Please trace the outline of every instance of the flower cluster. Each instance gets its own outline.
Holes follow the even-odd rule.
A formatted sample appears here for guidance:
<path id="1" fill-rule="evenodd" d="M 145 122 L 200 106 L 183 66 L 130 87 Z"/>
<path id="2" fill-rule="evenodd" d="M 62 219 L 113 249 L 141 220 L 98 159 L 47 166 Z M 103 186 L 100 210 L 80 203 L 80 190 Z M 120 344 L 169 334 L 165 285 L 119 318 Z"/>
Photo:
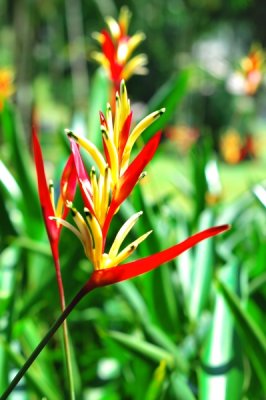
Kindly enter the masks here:
<path id="1" fill-rule="evenodd" d="M 106 20 L 109 30 L 102 30 L 99 34 L 98 32 L 94 33 L 94 38 L 100 43 L 102 52 L 94 51 L 91 56 L 106 69 L 109 76 L 114 85 L 116 90 L 119 90 L 119 86 L 122 79 L 127 80 L 134 74 L 145 74 L 147 71 L 146 66 L 147 62 L 147 58 L 145 54 L 139 54 L 133 57 L 132 54 L 139 44 L 145 39 L 145 35 L 141 32 L 137 32 L 132 36 L 128 36 L 128 29 L 131 15 L 127 7 L 122 7 L 117 21 L 111 17 L 107 17 Z"/>
<path id="2" fill-rule="evenodd" d="M 104 151 L 104 156 L 89 140 L 70 131 L 66 131 L 71 143 L 71 147 L 84 204 L 84 218 L 79 211 L 75 209 L 71 201 L 67 201 L 67 206 L 71 209 L 76 228 L 61 218 L 53 217 L 58 222 L 71 229 L 82 242 L 86 256 L 91 260 L 95 270 L 110 268 L 119 264 L 132 254 L 137 247 L 151 232 L 144 234 L 122 250 L 120 250 L 124 240 L 140 216 L 141 212 L 134 214 L 121 228 L 108 252 L 105 250 L 106 238 L 111 221 L 122 203 L 129 195 L 138 181 L 143 175 L 143 170 L 154 154 L 160 141 L 160 133 L 156 134 L 143 148 L 133 161 L 130 160 L 132 149 L 136 141 L 145 129 L 164 113 L 164 109 L 152 113 L 144 119 L 131 131 L 132 114 L 124 81 L 121 81 L 120 95 L 117 92 L 115 116 L 113 121 L 111 106 L 107 105 L 106 115 L 100 112 L 101 128 Z M 90 156 L 95 164 L 87 175 L 80 153 L 78 145 L 82 147 Z"/>
<path id="3" fill-rule="evenodd" d="M 144 169 L 153 156 L 160 142 L 161 132 L 156 133 L 144 146 L 136 157 L 131 161 L 131 155 L 134 144 L 144 131 L 149 126 L 163 114 L 165 109 L 158 110 L 150 114 L 131 129 L 132 119 L 132 113 L 124 80 L 120 86 L 120 93 L 117 93 L 115 111 L 108 103 L 106 114 L 100 113 L 100 117 L 104 154 L 99 151 L 94 144 L 84 137 L 78 135 L 70 130 L 66 130 L 70 143 L 72 153 L 66 165 L 61 180 L 59 201 L 57 207 L 54 207 L 53 192 L 52 185 L 46 183 L 41 152 L 36 132 L 33 135 L 34 150 L 38 177 L 39 191 L 43 213 L 49 238 L 58 245 L 60 225 L 67 227 L 78 237 L 82 244 L 86 255 L 93 265 L 94 271 L 89 281 L 89 286 L 102 286 L 128 279 L 148 271 L 170 260 L 202 240 L 228 229 L 227 225 L 208 229 L 193 236 L 181 243 L 148 257 L 121 265 L 136 249 L 139 244 L 149 236 L 150 230 L 122 249 L 123 242 L 141 215 L 141 211 L 136 213 L 129 218 L 120 229 L 109 249 L 106 249 L 106 240 L 111 221 L 138 182 L 144 175 Z M 73 203 L 77 180 L 84 203 L 84 209 L 80 211 L 75 208 Z M 81 146 L 94 162 L 89 172 L 85 167 L 80 151 Z M 65 218 L 67 214 L 67 209 L 70 209 L 75 225 L 70 224 Z"/>

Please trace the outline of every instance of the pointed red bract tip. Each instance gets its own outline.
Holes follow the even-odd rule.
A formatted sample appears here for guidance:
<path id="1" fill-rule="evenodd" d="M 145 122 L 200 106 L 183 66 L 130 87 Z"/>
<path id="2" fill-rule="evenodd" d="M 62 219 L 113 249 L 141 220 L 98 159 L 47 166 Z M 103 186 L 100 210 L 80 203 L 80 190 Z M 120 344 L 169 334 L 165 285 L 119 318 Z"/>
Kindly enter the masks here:
<path id="1" fill-rule="evenodd" d="M 35 163 L 37 178 L 38 186 L 38 190 L 42 211 L 45 224 L 48 236 L 50 241 L 57 241 L 58 239 L 59 232 L 55 221 L 49 219 L 50 216 L 54 216 L 54 210 L 51 201 L 50 194 L 46 179 L 43 160 L 42 153 L 37 133 L 37 127 L 36 120 L 32 126 L 32 137 L 33 151 Z"/>
<path id="2" fill-rule="evenodd" d="M 89 281 L 95 286 L 105 286 L 133 278 L 150 271 L 171 260 L 203 240 L 219 234 L 231 228 L 230 225 L 222 225 L 220 226 L 212 227 L 196 234 L 190 237 L 182 242 L 162 251 L 138 260 L 133 261 L 128 263 L 107 269 L 97 270 L 93 272 Z"/>

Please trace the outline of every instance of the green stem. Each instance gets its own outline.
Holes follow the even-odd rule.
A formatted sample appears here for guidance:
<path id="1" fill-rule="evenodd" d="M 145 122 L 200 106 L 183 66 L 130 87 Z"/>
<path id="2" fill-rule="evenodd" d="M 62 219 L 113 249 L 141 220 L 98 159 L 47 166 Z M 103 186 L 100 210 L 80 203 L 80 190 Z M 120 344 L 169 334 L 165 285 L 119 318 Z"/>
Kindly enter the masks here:
<path id="1" fill-rule="evenodd" d="M 75 392 L 72 366 L 69 339 L 68 328 L 67 321 L 65 320 L 62 327 L 63 329 L 64 353 L 65 351 L 66 366 L 68 382 L 69 386 L 70 398 L 71 400 L 75 400 Z M 53 252 L 54 257 L 54 261 L 56 273 L 56 277 L 59 291 L 61 311 L 64 312 L 65 308 L 66 308 L 64 291 L 61 273 L 59 258 L 57 252 L 57 248 L 55 253 Z"/>
<path id="2" fill-rule="evenodd" d="M 6 400 L 10 394 L 25 374 L 35 360 L 59 328 L 73 309 L 82 299 L 86 294 L 94 289 L 95 285 L 89 280 L 81 289 L 61 314 L 49 331 L 32 353 L 23 366 L 18 372 L 11 382 L 9 386 L 1 396 L 0 400 Z"/>

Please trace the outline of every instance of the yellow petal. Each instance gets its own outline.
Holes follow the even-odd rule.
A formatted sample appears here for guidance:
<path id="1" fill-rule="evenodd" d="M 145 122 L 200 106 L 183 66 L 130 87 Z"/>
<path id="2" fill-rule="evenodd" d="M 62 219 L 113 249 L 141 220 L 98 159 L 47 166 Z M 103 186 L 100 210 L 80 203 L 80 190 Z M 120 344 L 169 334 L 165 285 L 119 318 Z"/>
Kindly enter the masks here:
<path id="1" fill-rule="evenodd" d="M 118 21 L 119 24 L 122 29 L 124 35 L 126 35 L 128 31 L 128 28 L 131 16 L 132 15 L 128 8 L 128 7 L 125 6 L 121 7 L 121 8 L 119 16 Z"/>
<path id="2" fill-rule="evenodd" d="M 149 236 L 152 231 L 149 231 L 140 237 L 130 244 L 124 249 L 115 257 L 111 260 L 109 262 L 107 266 L 108 268 L 119 265 L 122 262 L 131 255 L 135 251 L 139 244 L 143 241 Z"/>
<path id="3" fill-rule="evenodd" d="M 127 51 L 127 58 L 129 58 L 130 57 L 132 53 L 141 42 L 145 40 L 146 37 L 144 33 L 142 32 L 138 32 L 131 37 L 130 37 L 127 43 L 128 50 Z"/>
<path id="4" fill-rule="evenodd" d="M 82 240 L 84 246 L 85 252 L 88 258 L 92 259 L 92 255 L 93 239 L 86 223 L 84 219 L 80 213 L 72 206 L 72 203 L 68 202 L 68 206 L 71 210 L 72 216 L 76 225 L 77 225 L 78 229 L 79 229 Z"/>
<path id="5" fill-rule="evenodd" d="M 143 132 L 146 129 L 155 121 L 165 112 L 165 108 L 163 108 L 150 114 L 138 123 L 136 127 L 134 128 L 129 137 L 126 145 L 124 151 L 122 161 L 122 172 L 126 169 L 128 164 L 131 152 L 134 144 L 139 137 Z"/>
<path id="6" fill-rule="evenodd" d="M 120 90 L 121 108 L 121 112 L 120 121 L 121 119 L 120 126 L 120 132 L 123 127 L 123 125 L 130 112 L 130 104 L 127 93 L 126 85 L 124 80 L 122 80 L 120 86 Z"/>
<path id="7" fill-rule="evenodd" d="M 123 79 L 127 80 L 135 73 L 139 71 L 142 71 L 142 67 L 146 65 L 147 63 L 147 56 L 144 54 L 139 54 L 131 59 L 125 66 L 123 70 Z"/>
<path id="8" fill-rule="evenodd" d="M 101 258 L 102 254 L 102 243 L 103 245 L 102 236 L 102 231 L 100 225 L 95 216 L 91 214 L 89 210 L 85 207 L 84 210 L 89 227 L 90 225 L 90 230 L 93 237 L 94 243 L 94 247 L 95 251 L 94 254 L 95 256 L 94 261 L 94 265 L 96 269 L 99 269 L 100 267 Z"/>
<path id="9" fill-rule="evenodd" d="M 101 33 L 97 32 L 93 32 L 92 35 L 93 39 L 95 39 L 98 43 L 102 45 L 104 41 L 104 35 Z"/>
<path id="10" fill-rule="evenodd" d="M 49 217 L 50 220 L 54 220 L 58 223 L 64 226 L 75 234 L 81 242 L 84 245 L 81 233 L 75 227 L 65 220 L 59 217 Z"/>
<path id="11" fill-rule="evenodd" d="M 109 28 L 111 34 L 114 39 L 117 40 L 120 36 L 120 27 L 116 20 L 113 18 L 109 16 L 110 17 L 106 17 L 105 20 Z"/>
<path id="12" fill-rule="evenodd" d="M 109 256 L 112 258 L 116 256 L 119 250 L 122 243 L 139 218 L 143 213 L 141 210 L 140 212 L 136 213 L 129 218 L 123 225 L 118 232 L 111 247 L 109 252 Z"/>
<path id="13" fill-rule="evenodd" d="M 117 149 L 118 147 L 120 131 L 121 110 L 121 106 L 120 97 L 118 93 L 116 93 L 116 106 L 114 124 L 114 143 L 116 147 Z"/>
<path id="14" fill-rule="evenodd" d="M 102 155 L 95 145 L 91 142 L 85 138 L 79 135 L 75 134 L 71 131 L 67 129 L 65 129 L 66 134 L 70 137 L 72 138 L 86 150 L 91 156 L 95 162 L 98 167 L 101 174 L 104 174 L 106 163 Z"/>
<path id="15" fill-rule="evenodd" d="M 109 60 L 105 57 L 105 55 L 99 52 L 95 51 L 93 51 L 90 55 L 91 59 L 93 59 L 101 65 L 109 72 L 110 66 Z"/>

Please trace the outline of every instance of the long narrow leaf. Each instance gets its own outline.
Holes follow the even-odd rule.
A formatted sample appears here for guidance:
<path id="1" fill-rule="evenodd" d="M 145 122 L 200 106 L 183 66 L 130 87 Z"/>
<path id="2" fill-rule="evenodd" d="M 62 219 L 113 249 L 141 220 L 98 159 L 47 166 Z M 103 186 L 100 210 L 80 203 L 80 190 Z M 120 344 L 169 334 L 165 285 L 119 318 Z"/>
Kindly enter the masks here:
<path id="1" fill-rule="evenodd" d="M 232 398 L 240 400 L 242 395 L 243 375 L 241 368 L 241 348 L 235 337 L 233 317 L 221 293 L 216 293 L 215 304 L 212 323 L 208 336 L 202 358 L 202 367 L 199 374 L 200 388 L 200 399 L 211 400 L 215 397 L 218 400 L 229 400 Z M 234 292 L 238 290 L 239 273 L 238 260 L 232 259 L 228 265 L 221 271 L 221 278 Z"/>
<path id="2" fill-rule="evenodd" d="M 234 317 L 237 330 L 242 341 L 244 350 L 249 358 L 257 375 L 257 376 L 260 381 L 262 389 L 266 394 L 265 368 L 266 352 L 266 336 L 256 324 L 253 320 L 251 316 L 245 311 L 241 305 L 240 301 L 234 293 L 225 285 L 221 282 L 219 282 L 219 289 L 221 293 L 226 301 Z"/>
<path id="3" fill-rule="evenodd" d="M 172 78 L 165 84 L 163 85 L 150 101 L 148 105 L 148 113 L 158 109 L 165 107 L 167 111 L 144 132 L 144 136 L 145 140 L 151 137 L 156 132 L 164 128 L 169 120 L 170 120 L 178 105 L 186 93 L 190 75 L 190 70 L 184 70 Z"/>

